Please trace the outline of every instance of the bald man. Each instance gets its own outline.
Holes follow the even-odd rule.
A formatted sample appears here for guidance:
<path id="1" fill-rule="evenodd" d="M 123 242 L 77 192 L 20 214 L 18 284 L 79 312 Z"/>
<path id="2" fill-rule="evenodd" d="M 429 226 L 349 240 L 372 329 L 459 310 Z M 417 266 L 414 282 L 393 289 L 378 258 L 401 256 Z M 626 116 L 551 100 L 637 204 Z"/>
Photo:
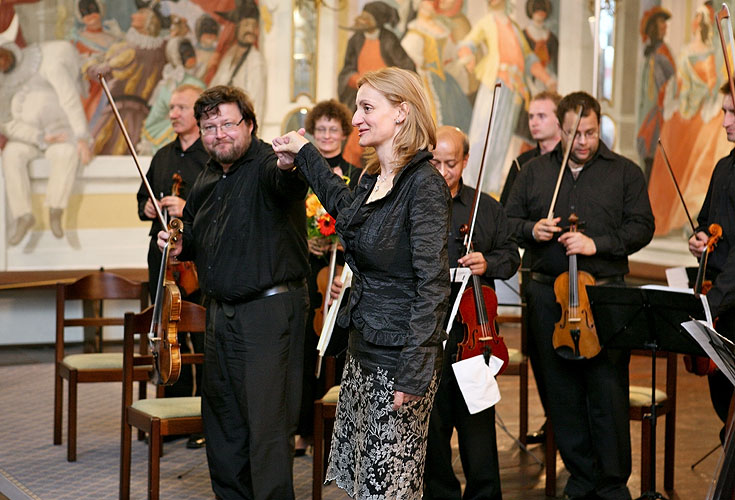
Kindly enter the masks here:
<path id="1" fill-rule="evenodd" d="M 471 416 L 457 384 L 451 365 L 456 359 L 457 345 L 463 338 L 463 326 L 456 321 L 451 327 L 444 355 L 442 376 L 430 420 L 425 475 L 424 500 L 453 499 L 501 499 L 501 493 L 495 427 L 495 413 L 492 407 Z M 517 271 L 520 261 L 517 246 L 511 236 L 503 206 L 488 195 L 481 194 L 474 234 L 474 252 L 467 254 L 458 228 L 469 221 L 476 189 L 462 185 L 462 174 L 467 164 L 469 148 L 467 136 L 457 128 L 444 126 L 437 129 L 437 143 L 431 162 L 446 179 L 453 201 L 448 248 L 450 267 L 468 267 L 473 274 L 480 276 L 482 283 L 492 287 L 495 279 L 508 279 Z M 457 429 L 461 461 L 466 481 L 465 491 L 462 497 L 460 482 L 453 473 L 451 443 L 453 428 Z M 458 291 L 453 288 L 452 303 Z"/>

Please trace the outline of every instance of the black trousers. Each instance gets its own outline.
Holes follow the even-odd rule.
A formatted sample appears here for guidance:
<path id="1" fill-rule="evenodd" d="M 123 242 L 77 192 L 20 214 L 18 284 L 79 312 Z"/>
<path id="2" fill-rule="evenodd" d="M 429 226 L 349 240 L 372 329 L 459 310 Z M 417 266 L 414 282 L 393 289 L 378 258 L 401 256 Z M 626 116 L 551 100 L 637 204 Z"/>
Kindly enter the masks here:
<path id="1" fill-rule="evenodd" d="M 547 413 L 551 420 L 560 454 L 570 475 L 564 492 L 570 496 L 577 497 L 594 494 L 603 499 L 626 500 L 632 498 L 626 484 L 631 472 L 631 450 L 630 446 L 628 352 L 603 349 L 594 359 L 579 361 L 565 360 L 554 352 L 552 341 L 555 322 L 560 318 L 560 308 L 557 304 L 552 286 L 531 280 L 527 288 L 529 328 L 533 333 L 529 336 L 539 354 L 538 368 L 542 371 L 546 385 Z"/>
<path id="2" fill-rule="evenodd" d="M 202 412 L 208 462 L 214 493 L 220 499 L 288 500 L 294 498 L 292 470 L 293 462 L 293 438 L 298 418 L 302 375 L 304 322 L 308 300 L 306 287 L 249 302 L 232 305 L 210 301 L 207 313 L 207 327 L 202 395 Z"/>
<path id="3" fill-rule="evenodd" d="M 462 328 L 455 324 L 445 348 L 441 378 L 430 418 L 424 480 L 424 500 L 498 500 L 502 499 L 496 438 L 494 406 L 478 413 L 471 415 L 464 400 L 451 367 L 456 358 L 457 345 L 462 339 Z M 466 481 L 464 495 L 462 495 L 460 483 L 453 472 L 452 461 L 451 439 L 454 428 L 457 428 L 460 457 Z"/>

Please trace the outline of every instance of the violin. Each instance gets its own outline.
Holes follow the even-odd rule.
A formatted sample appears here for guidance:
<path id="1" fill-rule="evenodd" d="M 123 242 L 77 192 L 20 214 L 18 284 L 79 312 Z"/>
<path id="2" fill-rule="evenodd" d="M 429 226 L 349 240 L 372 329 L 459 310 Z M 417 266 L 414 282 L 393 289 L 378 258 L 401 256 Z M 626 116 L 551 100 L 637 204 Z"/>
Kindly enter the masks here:
<path id="1" fill-rule="evenodd" d="M 174 282 L 180 289 L 184 296 L 188 296 L 196 292 L 199 288 L 198 276 L 195 264 L 190 261 L 179 261 L 174 257 L 168 266 L 166 278 Z M 173 196 L 180 197 L 181 186 L 183 179 L 179 173 L 172 174 L 172 188 L 171 192 Z"/>
<path id="2" fill-rule="evenodd" d="M 120 128 L 129 151 L 155 210 L 158 221 L 169 230 L 171 236 L 163 250 L 151 327 L 147 336 L 149 347 L 153 355 L 153 364 L 151 380 L 158 385 L 172 385 L 177 381 L 180 374 L 181 364 L 181 357 L 177 331 L 181 308 L 181 295 L 177 286 L 173 281 L 166 279 L 169 250 L 176 242 L 183 231 L 183 223 L 178 219 L 173 219 L 167 223 L 150 185 L 142 169 L 136 152 L 104 77 L 101 73 L 98 77 L 117 123 Z"/>
<path id="3" fill-rule="evenodd" d="M 480 355 L 484 357 L 485 363 L 488 364 L 491 355 L 500 359 L 503 363 L 497 375 L 501 374 L 506 369 L 509 359 L 508 350 L 502 337 L 497 333 L 495 325 L 498 303 L 496 294 L 492 288 L 482 284 L 478 275 L 472 274 L 472 287 L 464 291 L 459 305 L 459 312 L 461 321 L 464 326 L 464 336 L 457 348 L 457 361 Z"/>
<path id="4" fill-rule="evenodd" d="M 706 268 L 709 254 L 713 251 L 719 240 L 722 236 L 722 228 L 719 224 L 713 223 L 708 228 L 710 235 L 700 258 L 696 280 L 693 288 L 695 296 L 706 295 L 712 286 L 711 280 L 705 280 Z M 683 356 L 686 371 L 700 376 L 709 375 L 715 372 L 717 368 L 713 360 L 706 356 L 687 355 Z"/>
<path id="5" fill-rule="evenodd" d="M 317 274 L 316 281 L 318 290 L 321 295 L 322 300 L 318 307 L 314 311 L 313 327 L 318 336 L 320 335 L 328 309 L 329 292 L 336 273 L 342 271 L 342 266 L 336 265 L 336 259 L 338 247 L 338 243 L 334 242 L 331 247 L 330 252 L 330 262 L 328 266 L 324 266 Z"/>
<path id="6" fill-rule="evenodd" d="M 557 302 L 561 305 L 562 313 L 560 320 L 556 323 L 552 341 L 555 351 L 563 358 L 573 360 L 589 359 L 597 355 L 601 350 L 585 286 L 595 284 L 595 278 L 585 271 L 578 271 L 577 264 L 577 254 L 569 255 L 569 270 L 558 276 L 554 283 L 554 290 Z M 570 224 L 569 231 L 574 232 L 578 231 L 578 217 L 572 213 L 569 217 Z"/>
<path id="7" fill-rule="evenodd" d="M 712 288 L 712 281 L 704 279 L 709 253 L 712 252 L 722 236 L 722 228 L 719 224 L 713 223 L 707 228 L 710 235 L 700 258 L 697 276 L 694 287 L 694 293 L 697 298 L 701 294 L 705 294 Z"/>
<path id="8" fill-rule="evenodd" d="M 460 299 L 459 308 L 460 317 L 464 327 L 464 333 L 463 340 L 458 344 L 456 357 L 458 361 L 480 355 L 484 357 L 485 363 L 489 365 L 490 355 L 494 356 L 502 360 L 502 365 L 497 375 L 501 374 L 507 366 L 509 358 L 507 348 L 502 337 L 497 332 L 495 324 L 498 302 L 494 290 L 490 287 L 482 285 L 479 275 L 472 274 L 472 288 L 464 291 Z M 493 95 L 493 101 L 483 149 L 469 224 L 463 224 L 460 228 L 460 233 L 464 235 L 465 255 L 472 253 L 472 240 L 484 177 L 487 146 L 492 128 L 497 92 L 501 85 L 497 83 L 494 88 Z"/>
<path id="9" fill-rule="evenodd" d="M 180 290 L 175 282 L 165 277 L 168 273 L 167 266 L 170 248 L 174 245 L 183 229 L 183 225 L 180 220 L 175 218 L 170 221 L 168 228 L 172 235 L 173 242 L 169 243 L 164 247 L 163 251 L 151 326 L 148 336 L 149 345 L 154 359 L 151 381 L 158 385 L 171 385 L 177 382 L 181 371 L 181 353 L 178 341 L 178 323 L 180 316 L 182 299 Z"/>

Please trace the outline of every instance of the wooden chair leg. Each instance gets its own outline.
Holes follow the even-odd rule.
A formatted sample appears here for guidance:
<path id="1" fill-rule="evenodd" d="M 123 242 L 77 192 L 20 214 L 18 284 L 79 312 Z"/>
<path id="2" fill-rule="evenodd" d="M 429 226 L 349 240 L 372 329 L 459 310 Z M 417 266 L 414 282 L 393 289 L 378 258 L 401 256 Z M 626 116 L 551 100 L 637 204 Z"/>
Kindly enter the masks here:
<path id="1" fill-rule="evenodd" d="M 520 404 L 519 429 L 520 427 L 519 436 L 519 441 L 525 445 L 527 444 L 528 426 L 528 363 L 524 361 L 520 368 Z"/>
<path id="2" fill-rule="evenodd" d="M 553 428 L 549 420 L 547 420 L 545 432 L 546 432 L 546 444 L 545 459 L 546 473 L 545 492 L 546 496 L 552 497 L 556 497 L 556 459 L 557 451 Z"/>
<path id="3" fill-rule="evenodd" d="M 313 459 L 313 473 L 312 500 L 321 500 L 322 494 L 323 473 L 324 451 L 324 431 L 323 408 L 323 403 L 319 400 L 314 402 L 314 426 Z"/>
<path id="4" fill-rule="evenodd" d="M 664 477 L 664 488 L 666 491 L 670 491 L 674 489 L 675 454 L 675 428 L 676 416 L 675 409 L 666 415 L 665 430 Z"/>
<path id="5" fill-rule="evenodd" d="M 129 500 L 130 496 L 131 441 L 132 437 L 132 431 L 131 427 L 127 422 L 127 416 L 125 410 L 123 413 L 123 422 L 121 432 L 121 450 L 120 473 L 120 484 L 119 488 L 120 496 L 120 500 Z"/>
<path id="6" fill-rule="evenodd" d="M 55 375 L 54 390 L 54 426 L 53 441 L 54 445 L 60 445 L 62 442 L 62 422 L 63 400 L 63 380 L 58 373 L 58 367 Z"/>
<path id="7" fill-rule="evenodd" d="M 76 461 L 77 416 L 77 399 L 78 377 L 78 373 L 76 370 L 72 370 L 69 375 L 68 392 L 68 442 L 67 459 L 70 463 Z"/>
<path id="8" fill-rule="evenodd" d="M 159 500 L 160 465 L 161 447 L 162 437 L 160 431 L 160 420 L 154 418 L 151 423 L 151 431 L 149 437 L 149 452 L 148 475 L 148 496 L 149 500 Z"/>
<path id="9" fill-rule="evenodd" d="M 642 420 L 641 435 L 641 492 L 649 491 L 651 483 L 650 466 L 650 461 L 656 458 L 650 456 L 651 433 L 650 429 L 649 416 L 647 416 Z"/>

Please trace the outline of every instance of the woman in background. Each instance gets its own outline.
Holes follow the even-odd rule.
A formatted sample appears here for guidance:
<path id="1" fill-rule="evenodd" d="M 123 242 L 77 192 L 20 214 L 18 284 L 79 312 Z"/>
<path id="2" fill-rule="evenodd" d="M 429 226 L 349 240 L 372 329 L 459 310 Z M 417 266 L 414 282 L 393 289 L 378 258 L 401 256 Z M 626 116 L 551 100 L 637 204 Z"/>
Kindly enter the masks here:
<path id="1" fill-rule="evenodd" d="M 365 74 L 358 82 L 357 108 L 351 123 L 357 128 L 360 145 L 368 148 L 366 171 L 355 191 L 351 191 L 330 169 L 315 147 L 295 131 L 272 141 L 282 169 L 299 168 L 328 212 L 336 217 L 336 228 L 345 249 L 345 260 L 354 273 L 349 301 L 337 324 L 349 328 L 349 355 L 342 380 L 326 481 L 333 480 L 352 497 L 421 499 L 428 423 L 439 376 L 442 329 L 449 293 L 447 245 L 450 195 L 445 181 L 428 160 L 433 157 L 427 150 L 435 145 L 435 127 L 421 82 L 413 72 L 392 67 Z"/>

